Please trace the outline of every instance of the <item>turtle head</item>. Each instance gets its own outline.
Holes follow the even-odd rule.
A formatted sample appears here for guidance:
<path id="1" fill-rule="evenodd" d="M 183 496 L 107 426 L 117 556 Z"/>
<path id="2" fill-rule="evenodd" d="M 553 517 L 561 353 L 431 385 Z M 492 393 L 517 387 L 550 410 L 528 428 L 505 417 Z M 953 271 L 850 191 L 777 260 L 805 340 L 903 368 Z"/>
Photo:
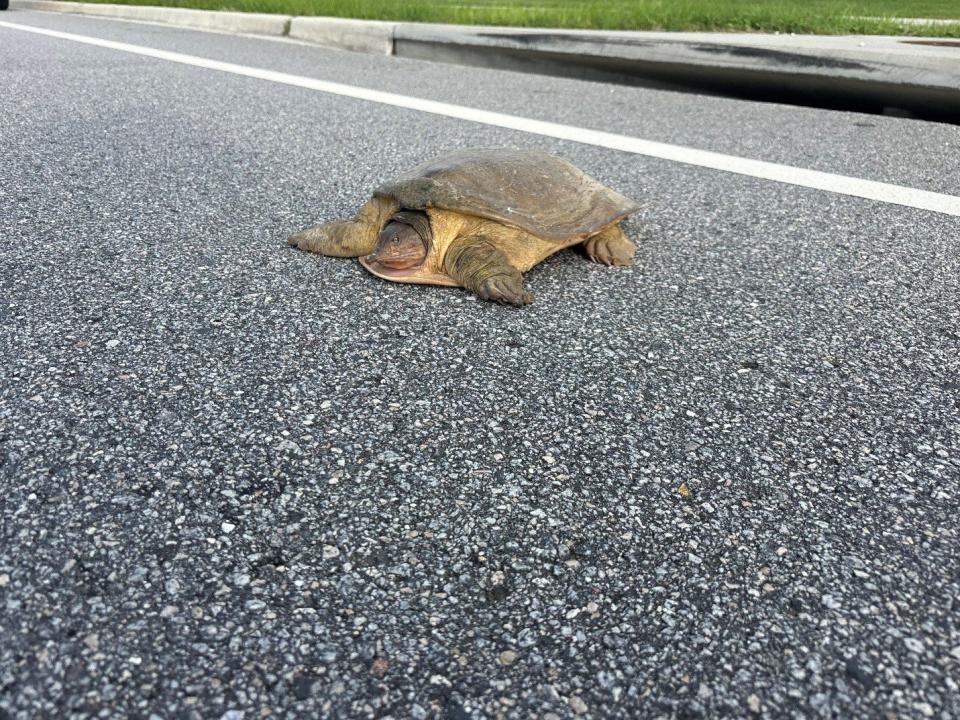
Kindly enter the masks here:
<path id="1" fill-rule="evenodd" d="M 375 250 L 364 258 L 364 264 L 382 271 L 406 271 L 420 266 L 426 260 L 430 238 L 430 230 L 429 219 L 425 212 L 414 211 L 404 211 L 394 215 L 380 232 Z"/>

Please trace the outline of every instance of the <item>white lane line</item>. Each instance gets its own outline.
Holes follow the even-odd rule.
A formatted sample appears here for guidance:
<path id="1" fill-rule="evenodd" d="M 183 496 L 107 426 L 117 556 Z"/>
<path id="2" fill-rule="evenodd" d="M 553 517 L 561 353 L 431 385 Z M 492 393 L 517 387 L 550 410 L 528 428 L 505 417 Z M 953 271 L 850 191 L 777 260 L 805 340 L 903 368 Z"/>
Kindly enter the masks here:
<path id="1" fill-rule="evenodd" d="M 584 128 L 554 123 L 348 85 L 125 43 L 0 21 L 0 26 L 153 58 L 392 106 L 601 147 L 727 172 L 956 216 L 960 216 L 960 197 L 891 184 L 757 160 Z"/>

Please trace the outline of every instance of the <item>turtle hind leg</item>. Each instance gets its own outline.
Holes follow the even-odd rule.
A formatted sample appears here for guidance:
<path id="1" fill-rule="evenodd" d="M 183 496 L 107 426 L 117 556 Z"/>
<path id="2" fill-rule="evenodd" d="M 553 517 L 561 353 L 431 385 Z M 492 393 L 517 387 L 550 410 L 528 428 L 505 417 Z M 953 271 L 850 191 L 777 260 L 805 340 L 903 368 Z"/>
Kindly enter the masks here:
<path id="1" fill-rule="evenodd" d="M 388 198 L 374 197 L 361 208 L 354 219 L 327 223 L 315 226 L 294 234 L 287 238 L 288 244 L 301 250 L 337 257 L 358 257 L 372 253 L 376 246 L 379 233 L 390 217 L 399 207 L 396 201 Z"/>
<path id="2" fill-rule="evenodd" d="M 444 268 L 448 275 L 464 287 L 477 295 L 482 299 L 510 305 L 523 306 L 533 302 L 535 297 L 524 289 L 522 275 L 519 269 L 511 264 L 505 254 L 482 236 L 473 236 L 457 238 L 447 250 L 444 260 Z"/>
<path id="3" fill-rule="evenodd" d="M 633 242 L 628 239 L 618 224 L 615 224 L 585 240 L 583 246 L 586 253 L 591 260 L 600 264 L 616 266 L 628 266 L 632 264 L 636 248 Z"/>

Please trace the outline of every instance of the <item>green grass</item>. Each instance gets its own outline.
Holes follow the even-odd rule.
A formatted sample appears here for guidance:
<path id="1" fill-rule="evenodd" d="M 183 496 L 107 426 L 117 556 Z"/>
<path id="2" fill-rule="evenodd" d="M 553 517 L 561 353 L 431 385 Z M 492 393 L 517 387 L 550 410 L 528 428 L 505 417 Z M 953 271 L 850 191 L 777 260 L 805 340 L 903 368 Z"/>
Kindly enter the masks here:
<path id="1" fill-rule="evenodd" d="M 323 15 L 370 19 L 493 25 L 641 30 L 743 31 L 836 34 L 902 34 L 960 37 L 960 0 L 862 0 L 858 2 L 831 0 L 614 0 L 493 0 L 374 0 L 93 0 L 107 2 L 306 15 Z M 893 17 L 954 19 L 959 22 L 944 26 L 910 26 L 897 23 Z M 885 18 L 880 20 L 860 19 L 864 17 Z"/>

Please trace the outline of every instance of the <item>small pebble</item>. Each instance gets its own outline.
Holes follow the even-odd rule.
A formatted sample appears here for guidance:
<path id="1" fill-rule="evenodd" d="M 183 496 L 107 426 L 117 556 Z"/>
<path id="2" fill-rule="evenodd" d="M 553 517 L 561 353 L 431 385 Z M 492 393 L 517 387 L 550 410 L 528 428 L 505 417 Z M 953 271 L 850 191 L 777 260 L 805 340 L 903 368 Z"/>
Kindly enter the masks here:
<path id="1" fill-rule="evenodd" d="M 377 656 L 373 661 L 370 668 L 370 674 L 378 678 L 383 678 L 389 670 L 389 661 L 384 656 Z"/>
<path id="2" fill-rule="evenodd" d="M 907 637 L 903 639 L 904 644 L 908 649 L 911 652 L 918 655 L 923 653 L 924 647 L 922 641 L 911 637 Z"/>
<path id="3" fill-rule="evenodd" d="M 821 602 L 823 606 L 829 609 L 838 609 L 842 607 L 842 604 L 833 596 L 829 594 L 824 594 L 821 598 Z"/>

